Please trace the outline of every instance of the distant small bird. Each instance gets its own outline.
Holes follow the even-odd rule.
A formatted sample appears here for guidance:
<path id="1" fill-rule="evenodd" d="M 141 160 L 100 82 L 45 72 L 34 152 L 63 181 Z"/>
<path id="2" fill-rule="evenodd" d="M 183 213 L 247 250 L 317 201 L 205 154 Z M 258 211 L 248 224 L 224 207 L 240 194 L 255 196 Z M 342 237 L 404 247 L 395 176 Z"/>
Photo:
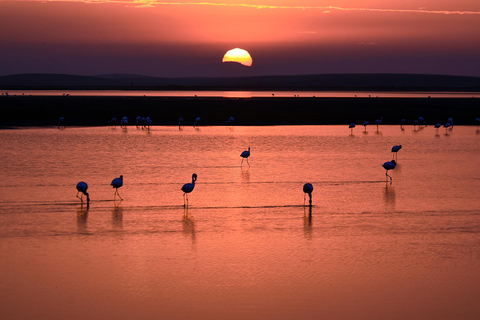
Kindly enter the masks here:
<path id="1" fill-rule="evenodd" d="M 142 117 L 138 116 L 136 118 L 136 127 L 138 128 L 141 124 L 141 118 Z"/>
<path id="2" fill-rule="evenodd" d="M 117 119 L 118 118 L 111 118 L 108 123 L 109 125 L 114 126 L 115 126 Z"/>
<path id="3" fill-rule="evenodd" d="M 76 197 L 80 199 L 83 203 L 83 195 L 86 195 L 86 198 L 88 204 L 90 200 L 89 195 L 87 192 L 88 186 L 86 182 L 81 181 L 76 185 L 77 193 Z M 78 196 L 79 193 L 82 193 L 81 197 Z"/>
<path id="4" fill-rule="evenodd" d="M 187 204 L 188 206 L 188 198 L 187 193 L 189 193 L 193 191 L 195 186 L 195 182 L 197 179 L 197 174 L 193 173 L 195 174 L 192 174 L 192 183 L 187 183 L 183 185 L 181 189 L 184 193 L 183 195 L 184 199 L 184 208 Z"/>
<path id="5" fill-rule="evenodd" d="M 402 145 L 396 145 L 392 147 L 391 152 L 394 153 L 396 160 L 398 157 L 398 152 L 402 147 Z"/>
<path id="6" fill-rule="evenodd" d="M 419 117 L 418 120 L 420 124 L 425 126 L 426 128 L 427 126 L 427 124 L 423 117 Z"/>
<path id="7" fill-rule="evenodd" d="M 121 120 L 120 125 L 123 129 L 124 128 L 128 125 L 128 119 L 125 115 Z"/>
<path id="8" fill-rule="evenodd" d="M 195 128 L 197 123 L 198 122 L 202 119 L 199 117 L 198 116 L 195 120 L 193 127 Z"/>
<path id="9" fill-rule="evenodd" d="M 117 189 L 123 186 L 123 175 L 119 175 L 121 176 L 112 180 L 111 185 L 114 189 L 115 187 L 114 199 L 115 201 L 115 196 L 118 195 L 118 197 L 122 200 L 123 200 L 119 194 Z"/>
<path id="10" fill-rule="evenodd" d="M 395 169 L 396 165 L 395 159 L 390 161 L 386 162 L 381 166 L 385 169 L 386 169 L 386 180 L 388 183 L 388 179 L 389 177 L 391 182 L 392 181 L 392 177 L 388 175 L 388 170 L 392 170 Z"/>
<path id="11" fill-rule="evenodd" d="M 404 129 L 403 126 L 405 124 L 406 120 L 405 119 L 401 119 L 400 124 L 401 129 L 403 130 Z"/>
<path id="12" fill-rule="evenodd" d="M 351 130 L 351 134 L 353 134 L 353 128 L 355 128 L 355 123 L 351 123 L 349 126 L 349 127 Z"/>
<path id="13" fill-rule="evenodd" d="M 242 157 L 241 168 L 243 165 L 243 160 L 246 159 L 247 161 L 248 166 L 250 167 L 248 160 L 248 158 L 250 155 L 250 148 L 249 146 L 248 151 L 243 151 L 240 156 Z"/>
<path id="14" fill-rule="evenodd" d="M 180 117 L 178 121 L 179 129 L 181 129 L 181 126 L 183 122 L 184 121 L 182 117 Z"/>
<path id="15" fill-rule="evenodd" d="M 231 124 L 236 120 L 232 117 L 231 117 L 227 120 L 227 124 Z"/>
<path id="16" fill-rule="evenodd" d="M 153 121 L 148 115 L 145 120 L 145 125 L 147 129 L 150 129 L 151 125 L 152 125 Z"/>
<path id="17" fill-rule="evenodd" d="M 382 122 L 383 118 L 383 116 L 381 116 L 380 119 L 375 120 L 374 122 L 377 126 L 377 132 L 379 127 L 379 126 Z"/>
<path id="18" fill-rule="evenodd" d="M 416 130 L 416 126 L 420 126 L 420 122 L 417 120 L 413 120 L 414 128 L 414 130 Z"/>
<path id="19" fill-rule="evenodd" d="M 368 124 L 369 126 L 369 121 L 364 121 L 362 125 L 364 126 L 364 132 L 366 132 L 366 128 Z"/>
<path id="20" fill-rule="evenodd" d="M 453 119 L 452 118 L 448 118 L 447 122 L 448 120 L 448 123 L 450 123 L 452 129 L 453 127 Z"/>
<path id="21" fill-rule="evenodd" d="M 305 204 L 306 196 L 308 193 L 309 197 L 309 204 L 311 207 L 312 203 L 312 199 L 313 185 L 310 183 L 305 183 L 303 187 L 304 197 L 304 206 Z"/>
<path id="22" fill-rule="evenodd" d="M 58 129 L 64 128 L 64 117 L 60 117 L 58 121 Z"/>

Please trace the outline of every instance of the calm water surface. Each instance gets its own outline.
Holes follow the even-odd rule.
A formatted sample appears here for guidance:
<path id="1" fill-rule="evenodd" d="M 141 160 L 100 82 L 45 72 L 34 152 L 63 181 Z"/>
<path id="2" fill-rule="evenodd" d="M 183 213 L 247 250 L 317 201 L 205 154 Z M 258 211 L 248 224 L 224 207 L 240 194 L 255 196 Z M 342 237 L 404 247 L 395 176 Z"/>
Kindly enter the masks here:
<path id="1" fill-rule="evenodd" d="M 480 133 L 476 127 L 455 127 L 451 130 L 428 128 L 416 131 L 411 127 L 388 126 L 355 128 L 352 136 L 347 126 L 276 126 L 272 127 L 183 127 L 154 127 L 150 130 L 110 128 L 25 129 L 0 131 L 1 162 L 0 173 L 0 318 L 5 319 L 353 319 L 478 319 L 480 315 L 480 195 Z M 394 183 L 386 183 L 383 163 L 392 159 L 390 148 L 396 144 L 402 144 L 396 169 L 390 172 Z M 75 183 L 83 180 L 89 184 L 90 206 L 82 205 L 76 197 Z M 195 189 L 189 196 L 189 207 L 184 209 L 181 186 L 190 181 L 193 172 L 199 175 Z M 314 187 L 312 208 L 304 207 L 302 185 L 310 181 Z M 118 190 L 125 201 L 113 201 L 114 191 L 110 186 L 111 179 L 124 175 L 124 186 Z M 241 164 L 240 153 L 251 146 L 250 166 Z"/>

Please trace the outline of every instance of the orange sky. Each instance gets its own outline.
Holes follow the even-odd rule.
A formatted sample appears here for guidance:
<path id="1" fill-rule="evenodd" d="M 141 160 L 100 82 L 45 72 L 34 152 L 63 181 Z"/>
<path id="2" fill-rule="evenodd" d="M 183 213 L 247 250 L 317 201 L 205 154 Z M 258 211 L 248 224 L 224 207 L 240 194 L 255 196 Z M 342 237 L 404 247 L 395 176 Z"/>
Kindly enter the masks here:
<path id="1" fill-rule="evenodd" d="M 186 76 L 237 75 L 237 71 L 224 70 L 221 61 L 226 50 L 238 47 L 248 50 L 255 63 L 250 69 L 240 70 L 243 74 L 289 74 L 355 72 L 407 72 L 472 75 L 480 76 L 480 0 L 406 0 L 402 1 L 302 0 L 252 0 L 238 1 L 230 0 L 202 2 L 136 1 L 44 1 L 0 1 L 0 57 L 9 65 L 1 69 L 0 74 L 39 72 L 72 73 L 89 75 L 107 73 L 137 73 L 159 76 Z"/>

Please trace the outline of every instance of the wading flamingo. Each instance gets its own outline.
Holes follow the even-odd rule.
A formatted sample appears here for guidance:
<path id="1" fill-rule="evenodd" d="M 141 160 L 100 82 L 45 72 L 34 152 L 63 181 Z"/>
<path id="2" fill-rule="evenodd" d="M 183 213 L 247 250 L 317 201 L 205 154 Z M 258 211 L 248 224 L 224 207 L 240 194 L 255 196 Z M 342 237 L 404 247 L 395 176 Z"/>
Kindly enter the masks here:
<path id="1" fill-rule="evenodd" d="M 111 185 L 114 189 L 115 187 L 114 199 L 115 201 L 115 196 L 118 195 L 118 197 L 121 199 L 119 200 L 123 200 L 119 194 L 117 189 L 123 186 L 123 175 L 119 175 L 121 176 L 112 180 Z"/>
<path id="2" fill-rule="evenodd" d="M 385 162 L 382 166 L 386 171 L 385 176 L 386 174 L 386 182 L 388 182 L 388 178 L 390 178 L 391 183 L 392 181 L 392 177 L 388 175 L 388 170 L 392 170 L 395 169 L 396 164 L 395 160 L 390 160 L 392 161 Z"/>
<path id="3" fill-rule="evenodd" d="M 83 195 L 86 195 L 87 202 L 88 204 L 90 200 L 89 195 L 87 192 L 88 186 L 86 182 L 81 181 L 76 185 L 77 193 L 76 197 L 80 199 L 83 203 Z M 81 197 L 78 196 L 79 193 L 82 193 Z"/>
<path id="4" fill-rule="evenodd" d="M 304 206 L 305 204 L 306 196 L 308 193 L 309 197 L 309 204 L 311 207 L 312 203 L 312 197 L 313 187 L 311 183 L 305 183 L 303 187 L 304 197 Z"/>
<path id="5" fill-rule="evenodd" d="M 242 157 L 241 168 L 243 165 L 243 160 L 246 159 L 247 161 L 248 166 L 250 167 L 248 160 L 248 158 L 250 155 L 250 148 L 249 146 L 248 151 L 243 151 L 240 156 Z"/>
<path id="6" fill-rule="evenodd" d="M 183 195 L 184 199 L 184 207 L 188 205 L 188 198 L 187 193 L 189 193 L 193 191 L 195 186 L 195 182 L 197 179 L 197 174 L 193 173 L 195 174 L 192 174 L 192 183 L 187 183 L 183 185 L 181 189 L 184 193 Z"/>

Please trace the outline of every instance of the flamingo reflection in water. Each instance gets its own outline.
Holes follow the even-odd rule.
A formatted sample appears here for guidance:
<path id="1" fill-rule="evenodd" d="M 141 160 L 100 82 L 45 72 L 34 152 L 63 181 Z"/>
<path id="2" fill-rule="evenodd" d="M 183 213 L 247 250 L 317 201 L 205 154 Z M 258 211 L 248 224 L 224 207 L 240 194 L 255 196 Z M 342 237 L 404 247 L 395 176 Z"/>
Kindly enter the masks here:
<path id="1" fill-rule="evenodd" d="M 392 182 L 392 177 L 388 175 L 388 171 L 391 170 L 395 169 L 396 165 L 395 159 L 390 161 L 386 162 L 381 166 L 386 170 L 385 176 L 386 174 L 386 182 L 388 182 L 388 178 L 390 178 L 390 182 Z"/>
<path id="2" fill-rule="evenodd" d="M 195 182 L 197 179 L 197 174 L 193 173 L 192 176 L 192 183 L 187 183 L 183 185 L 181 189 L 184 193 L 183 195 L 184 199 L 184 206 L 185 208 L 188 204 L 188 198 L 187 194 L 192 192 L 193 191 L 195 186 Z"/>
<path id="3" fill-rule="evenodd" d="M 305 206 L 306 197 L 307 193 L 309 197 L 309 206 L 312 206 L 312 199 L 313 185 L 310 183 L 305 183 L 303 187 L 304 197 L 304 204 Z"/>
<path id="4" fill-rule="evenodd" d="M 89 195 L 87 192 L 88 186 L 86 182 L 81 181 L 76 185 L 77 193 L 76 197 L 80 199 L 83 204 L 83 195 L 85 195 L 86 196 L 87 204 L 89 204 L 90 198 L 89 199 Z M 81 197 L 78 196 L 79 193 L 82 193 Z"/>
<path id="5" fill-rule="evenodd" d="M 118 198 L 119 196 L 120 200 L 123 200 L 119 194 L 117 189 L 123 186 L 123 175 L 119 175 L 121 176 L 112 180 L 111 185 L 114 189 L 115 187 L 114 199 L 115 201 L 115 196 L 118 195 Z"/>

